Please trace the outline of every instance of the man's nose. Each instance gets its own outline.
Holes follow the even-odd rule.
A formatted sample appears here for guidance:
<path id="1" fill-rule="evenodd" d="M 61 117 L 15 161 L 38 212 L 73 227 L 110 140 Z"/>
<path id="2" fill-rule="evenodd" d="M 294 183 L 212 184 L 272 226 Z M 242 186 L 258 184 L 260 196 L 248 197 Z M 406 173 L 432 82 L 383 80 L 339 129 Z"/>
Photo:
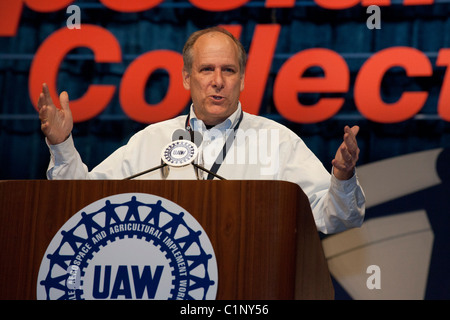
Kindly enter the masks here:
<path id="1" fill-rule="evenodd" d="M 221 70 L 217 70 L 214 72 L 214 76 L 212 82 L 213 87 L 220 90 L 221 89 L 224 87 L 224 82 L 223 75 Z"/>

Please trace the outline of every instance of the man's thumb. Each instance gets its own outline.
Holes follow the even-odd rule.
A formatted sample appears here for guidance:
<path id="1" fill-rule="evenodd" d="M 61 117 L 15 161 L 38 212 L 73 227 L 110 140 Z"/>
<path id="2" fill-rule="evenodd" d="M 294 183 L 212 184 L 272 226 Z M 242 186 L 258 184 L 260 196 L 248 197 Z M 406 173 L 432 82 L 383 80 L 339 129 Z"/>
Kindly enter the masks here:
<path id="1" fill-rule="evenodd" d="M 63 110 L 70 111 L 69 104 L 69 97 L 67 92 L 65 91 L 63 91 L 60 95 L 60 101 L 61 107 Z"/>

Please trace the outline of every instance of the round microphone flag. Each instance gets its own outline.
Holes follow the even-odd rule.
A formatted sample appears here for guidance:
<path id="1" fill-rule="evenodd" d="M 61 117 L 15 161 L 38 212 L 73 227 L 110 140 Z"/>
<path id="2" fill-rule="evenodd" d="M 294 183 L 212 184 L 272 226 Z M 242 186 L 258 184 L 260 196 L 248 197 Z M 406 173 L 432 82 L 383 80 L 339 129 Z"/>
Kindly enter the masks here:
<path id="1" fill-rule="evenodd" d="M 186 140 L 178 140 L 170 143 L 162 150 L 161 157 L 164 163 L 170 166 L 176 167 L 180 167 L 185 166 L 193 162 L 197 155 L 198 151 L 197 146 L 193 142 Z"/>

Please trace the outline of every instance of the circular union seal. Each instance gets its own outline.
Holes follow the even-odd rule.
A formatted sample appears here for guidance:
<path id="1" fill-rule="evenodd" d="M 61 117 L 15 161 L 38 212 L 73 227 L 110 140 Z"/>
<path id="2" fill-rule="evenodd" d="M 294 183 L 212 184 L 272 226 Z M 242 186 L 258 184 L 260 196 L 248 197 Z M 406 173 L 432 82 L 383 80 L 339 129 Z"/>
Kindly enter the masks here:
<path id="1" fill-rule="evenodd" d="M 42 260 L 38 276 L 37 289 L 37 298 L 41 300 L 139 299 L 178 300 L 192 299 L 196 300 L 215 299 L 218 281 L 217 264 L 213 248 L 205 232 L 195 218 L 178 205 L 168 200 L 154 195 L 139 193 L 125 193 L 104 198 L 93 203 L 78 212 L 67 221 L 52 240 Z"/>
<path id="2" fill-rule="evenodd" d="M 198 150 L 196 145 L 192 142 L 188 140 L 179 140 L 169 143 L 162 151 L 161 157 L 164 162 L 165 163 L 170 166 L 179 167 L 184 166 L 190 164 L 194 160 L 197 155 Z"/>

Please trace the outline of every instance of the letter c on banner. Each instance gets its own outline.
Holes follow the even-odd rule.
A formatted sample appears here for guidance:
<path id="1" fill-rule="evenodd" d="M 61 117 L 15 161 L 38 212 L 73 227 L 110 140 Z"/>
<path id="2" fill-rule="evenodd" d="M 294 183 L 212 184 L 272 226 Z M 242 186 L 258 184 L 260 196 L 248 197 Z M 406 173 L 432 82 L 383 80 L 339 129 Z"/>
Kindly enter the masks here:
<path id="1" fill-rule="evenodd" d="M 42 88 L 42 83 L 47 83 L 51 95 L 54 103 L 59 107 L 59 102 L 57 84 L 57 77 L 60 65 L 66 56 L 72 49 L 80 47 L 86 47 L 93 50 L 96 62 L 107 62 L 114 63 L 121 62 L 121 49 L 115 37 L 108 31 L 100 27 L 91 25 L 82 25 L 81 29 L 72 30 L 65 28 L 59 30 L 55 32 L 44 41 L 36 53 L 30 69 L 29 84 L 29 91 L 31 100 L 37 110 L 37 101 Z M 88 120 L 96 116 L 104 110 L 110 101 L 115 91 L 115 86 L 111 85 L 90 85 L 84 96 L 78 99 L 70 101 L 70 106 L 73 116 L 74 122 L 80 122 Z"/>
<path id="2" fill-rule="evenodd" d="M 394 123 L 404 121 L 414 116 L 423 106 L 428 96 L 428 92 L 404 92 L 399 100 L 393 103 L 386 103 L 382 100 L 380 91 L 383 78 L 389 69 L 397 66 L 403 68 L 409 77 L 431 76 L 433 71 L 431 64 L 427 56 L 417 49 L 405 47 L 392 47 L 379 52 L 366 61 L 360 70 L 356 79 L 354 87 L 354 97 L 357 108 L 367 119 L 377 122 L 384 123 Z"/>
<path id="3" fill-rule="evenodd" d="M 299 123 L 313 123 L 326 120 L 335 115 L 341 108 L 344 102 L 344 98 L 321 97 L 315 105 L 303 105 L 298 100 L 298 93 L 344 93 L 348 91 L 349 85 L 349 72 L 348 67 L 344 59 L 332 50 L 321 48 L 303 50 L 290 58 L 280 69 L 274 85 L 274 101 L 277 109 L 283 117 L 291 121 Z M 324 77 L 303 77 L 304 73 L 307 69 L 318 66 L 324 71 Z"/>

